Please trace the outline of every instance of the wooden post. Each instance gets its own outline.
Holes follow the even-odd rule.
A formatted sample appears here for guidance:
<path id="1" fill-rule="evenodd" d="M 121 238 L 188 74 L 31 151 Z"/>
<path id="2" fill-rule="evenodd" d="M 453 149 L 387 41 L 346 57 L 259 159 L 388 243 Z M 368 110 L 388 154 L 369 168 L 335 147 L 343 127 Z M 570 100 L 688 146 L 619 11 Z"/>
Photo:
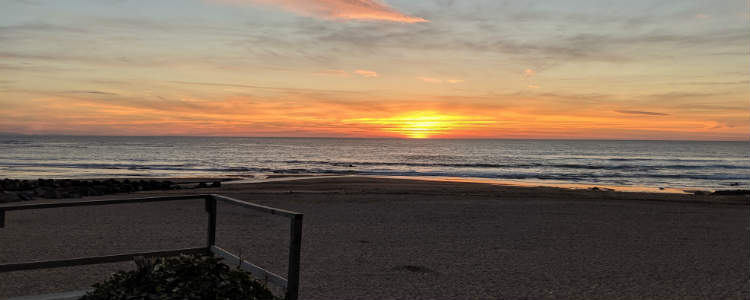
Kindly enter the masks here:
<path id="1" fill-rule="evenodd" d="M 3 228 L 5 225 L 5 210 L 1 209 L 0 210 L 0 228 Z"/>
<path id="2" fill-rule="evenodd" d="M 297 300 L 298 298 L 300 279 L 300 262 L 301 248 L 302 226 L 303 214 L 297 214 L 291 218 L 290 241 L 289 259 L 288 268 L 288 284 L 286 294 L 286 300 Z"/>
<path id="3" fill-rule="evenodd" d="M 205 197 L 205 204 L 206 210 L 209 214 L 208 218 L 207 237 L 207 248 L 209 249 L 216 244 L 216 230 L 217 208 L 217 202 L 214 197 L 209 195 Z"/>

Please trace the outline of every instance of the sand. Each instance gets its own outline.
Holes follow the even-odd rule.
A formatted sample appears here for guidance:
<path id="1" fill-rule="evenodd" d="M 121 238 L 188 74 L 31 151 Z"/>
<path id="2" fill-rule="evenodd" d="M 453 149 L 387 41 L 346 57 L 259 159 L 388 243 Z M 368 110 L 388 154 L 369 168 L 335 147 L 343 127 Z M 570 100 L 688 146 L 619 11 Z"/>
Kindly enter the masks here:
<path id="1" fill-rule="evenodd" d="M 747 196 L 698 196 L 694 195 L 605 192 L 551 188 L 514 187 L 484 184 L 348 177 L 226 185 L 217 189 L 140 193 L 84 199 L 125 198 L 165 194 L 218 193 L 244 200 L 304 213 L 301 289 L 302 299 L 375 299 L 542 298 L 635 299 L 750 299 L 748 248 L 749 208 Z M 202 245 L 205 241 L 206 216 L 199 201 L 176 203 L 161 203 L 7 212 L 6 228 L 0 229 L 0 263 Z M 286 219 L 249 212 L 226 205 L 219 205 L 218 244 L 274 272 L 285 274 L 288 227 Z M 134 266 L 130 263 L 102 265 L 0 274 L 0 298 L 4 297 L 84 289 L 115 270 Z"/>

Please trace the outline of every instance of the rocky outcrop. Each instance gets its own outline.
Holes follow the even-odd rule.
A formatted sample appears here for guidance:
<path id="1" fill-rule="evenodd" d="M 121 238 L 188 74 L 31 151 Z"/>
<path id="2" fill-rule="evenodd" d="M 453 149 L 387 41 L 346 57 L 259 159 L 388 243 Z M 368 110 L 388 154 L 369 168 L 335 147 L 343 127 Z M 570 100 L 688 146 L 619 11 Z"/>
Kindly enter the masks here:
<path id="1" fill-rule="evenodd" d="M 168 190 L 180 189 L 184 186 L 168 180 L 117 180 L 113 179 L 101 180 L 83 180 L 61 179 L 57 180 L 49 179 L 27 180 L 5 179 L 0 180 L 0 203 L 14 202 L 19 201 L 26 201 L 39 198 L 55 199 L 64 198 L 78 198 L 88 196 L 96 196 L 119 193 L 127 193 L 141 191 Z M 193 188 L 221 187 L 221 184 L 218 180 L 209 185 L 203 181 Z"/>

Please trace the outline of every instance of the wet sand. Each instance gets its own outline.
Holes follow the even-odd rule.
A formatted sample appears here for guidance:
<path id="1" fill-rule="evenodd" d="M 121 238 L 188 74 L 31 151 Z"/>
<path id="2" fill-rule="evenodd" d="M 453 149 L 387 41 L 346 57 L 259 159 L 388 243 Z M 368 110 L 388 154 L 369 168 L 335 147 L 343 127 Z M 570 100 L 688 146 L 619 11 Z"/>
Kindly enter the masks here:
<path id="1" fill-rule="evenodd" d="M 750 299 L 748 233 L 750 214 L 747 196 L 713 196 L 678 194 L 634 193 L 506 186 L 489 184 L 347 177 L 256 183 L 227 184 L 215 189 L 151 192 L 84 198 L 89 199 L 127 198 L 167 194 L 218 193 L 239 199 L 304 213 L 301 299 L 455 299 L 459 298 L 716 299 Z M 7 212 L 6 228 L 0 229 L 0 263 L 41 259 L 62 258 L 203 245 L 205 241 L 206 218 L 201 201 L 193 201 Z M 286 274 L 288 220 L 219 204 L 217 244 L 275 272 Z M 0 297 L 4 297 L 84 289 L 115 270 L 132 267 L 132 263 L 114 264 L 0 274 Z"/>

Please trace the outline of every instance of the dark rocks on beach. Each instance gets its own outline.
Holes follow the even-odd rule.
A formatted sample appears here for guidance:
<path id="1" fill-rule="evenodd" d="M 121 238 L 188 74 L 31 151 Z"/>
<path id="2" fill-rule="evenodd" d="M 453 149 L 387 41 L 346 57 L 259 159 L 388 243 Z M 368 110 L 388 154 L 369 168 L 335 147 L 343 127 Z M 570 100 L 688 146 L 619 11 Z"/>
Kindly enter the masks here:
<path id="1" fill-rule="evenodd" d="M 0 193 L 0 203 L 4 203 L 21 201 L 21 199 L 17 193 L 4 191 L 5 192 Z"/>
<path id="2" fill-rule="evenodd" d="M 750 190 L 720 190 L 719 191 L 715 191 L 710 195 L 750 195 Z"/>
<path id="3" fill-rule="evenodd" d="M 68 198 L 78 198 L 86 196 L 98 196 L 119 193 L 128 193 L 140 191 L 169 190 L 182 188 L 177 183 L 167 180 L 162 181 L 158 180 L 134 180 L 126 179 L 121 181 L 113 179 L 99 180 L 49 179 L 26 180 L 6 179 L 0 180 L 0 203 L 23 201 L 28 201 L 37 198 L 55 199 Z M 221 181 L 213 181 L 209 187 L 221 187 Z M 209 185 L 205 182 L 201 182 L 194 188 L 207 188 Z"/>
<path id="4" fill-rule="evenodd" d="M 28 201 L 33 199 L 33 194 L 32 194 L 28 192 L 20 192 L 22 193 L 18 193 L 18 197 L 23 201 Z"/>

